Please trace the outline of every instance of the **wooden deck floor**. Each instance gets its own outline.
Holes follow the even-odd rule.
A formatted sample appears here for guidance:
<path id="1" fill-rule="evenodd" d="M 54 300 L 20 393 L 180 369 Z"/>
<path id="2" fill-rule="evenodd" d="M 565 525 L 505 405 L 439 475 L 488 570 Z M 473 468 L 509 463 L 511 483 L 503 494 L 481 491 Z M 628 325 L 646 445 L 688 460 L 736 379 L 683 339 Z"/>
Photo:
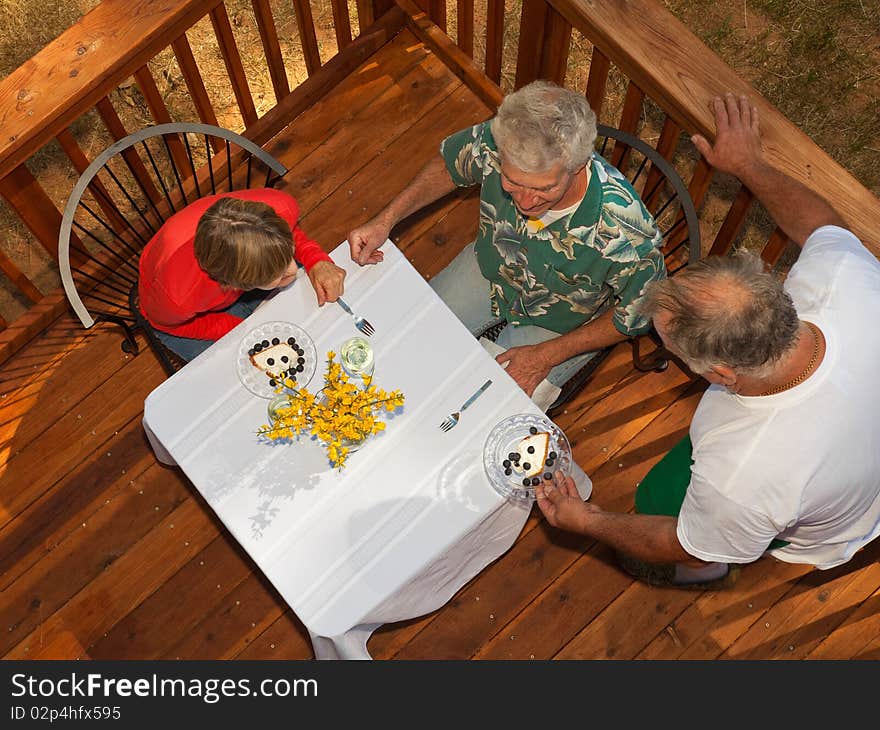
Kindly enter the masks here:
<path id="1" fill-rule="evenodd" d="M 307 632 L 178 470 L 157 464 L 139 423 L 145 396 L 165 377 L 147 347 L 135 358 L 121 352 L 119 332 L 105 325 L 86 333 L 66 315 L 0 370 L 0 656 L 7 658 L 311 658 Z M 747 568 L 733 591 L 705 593 L 655 589 L 632 581 L 615 566 L 607 548 L 551 529 L 535 509 L 514 547 L 464 588 L 441 610 L 422 618 L 381 628 L 368 644 L 375 658 L 648 658 L 880 658 L 880 541 L 841 569 L 823 572 L 765 559 Z M 293 170 L 286 187 L 302 204 L 305 228 L 329 249 L 345 238 L 349 229 L 377 211 L 435 150 L 442 136 L 491 114 L 436 58 L 405 31 L 287 128 L 268 148 Z M 592 385 L 557 420 L 570 438 L 577 459 L 595 481 L 594 500 L 608 509 L 631 510 L 635 485 L 657 459 L 684 434 L 703 388 L 672 368 L 660 375 L 633 372 L 622 348 L 604 363 Z M 478 216 L 474 196 L 459 195 L 408 222 L 398 242 L 426 278 L 438 272 L 473 236 Z"/>

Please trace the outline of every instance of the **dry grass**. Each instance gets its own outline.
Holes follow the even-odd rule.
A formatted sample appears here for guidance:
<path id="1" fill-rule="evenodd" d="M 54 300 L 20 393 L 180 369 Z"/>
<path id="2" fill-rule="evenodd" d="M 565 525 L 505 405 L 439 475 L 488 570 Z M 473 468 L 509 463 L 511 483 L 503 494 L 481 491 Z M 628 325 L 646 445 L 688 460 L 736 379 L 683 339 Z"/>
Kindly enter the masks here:
<path id="1" fill-rule="evenodd" d="M 880 170 L 876 165 L 880 142 L 875 121 L 880 117 L 880 25 L 875 0 L 664 0 L 666 6 L 730 65 L 871 190 L 880 194 Z M 0 74 L 7 75 L 97 4 L 100 0 L 0 0 Z M 187 32 L 221 125 L 239 132 L 243 126 L 209 20 L 203 20 Z M 227 0 L 226 5 L 259 115 L 276 103 L 265 61 L 250 0 Z M 58 286 L 58 275 L 48 255 L 0 200 L 0 224 L 4 231 L 2 249 L 44 293 Z M 30 159 L 28 166 L 61 210 L 77 175 L 54 142 Z M 167 49 L 149 64 L 173 117 L 181 121 L 198 121 L 173 53 Z M 306 73 L 291 1 L 271 0 L 291 88 L 305 79 Z M 128 130 L 153 123 L 146 104 L 132 79 L 110 97 Z M 111 142 L 96 114 L 92 111 L 74 124 L 73 132 L 86 154 L 92 157 Z M 507 13 L 502 88 L 512 90 L 520 0 L 505 0 Z M 337 51 L 329 0 L 311 0 L 321 58 L 326 61 Z M 571 88 L 585 89 L 592 46 L 575 31 L 566 82 Z M 612 69 L 602 121 L 614 124 L 621 108 L 627 80 Z M 0 314 L 10 322 L 28 307 L 0 273 Z M 487 0 L 475 0 L 475 60 L 482 66 L 485 56 L 483 25 Z M 769 223 L 758 214 L 742 238 L 745 245 L 765 239 Z M 647 101 L 643 116 L 645 137 L 656 133 L 661 112 Z M 455 3 L 449 2 L 449 35 L 456 37 Z M 711 209 L 703 213 L 707 231 L 716 226 Z M 357 30 L 356 5 L 349 1 L 353 32 Z M 724 198 L 731 194 L 721 182 L 712 192 Z M 691 152 L 684 140 L 681 154 L 685 157 Z"/>

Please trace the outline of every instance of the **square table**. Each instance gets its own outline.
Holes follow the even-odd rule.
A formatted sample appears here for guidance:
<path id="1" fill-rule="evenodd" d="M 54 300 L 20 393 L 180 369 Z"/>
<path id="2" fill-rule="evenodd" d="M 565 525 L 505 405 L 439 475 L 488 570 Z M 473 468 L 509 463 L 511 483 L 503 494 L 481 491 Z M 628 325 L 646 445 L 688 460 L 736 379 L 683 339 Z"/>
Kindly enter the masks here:
<path id="1" fill-rule="evenodd" d="M 356 334 L 353 318 L 332 302 L 318 308 L 308 279 L 302 276 L 267 302 L 252 315 L 148 395 L 142 424 L 160 461 L 178 465 L 309 630 L 316 658 L 370 658 L 365 643 L 380 624 L 417 617 L 443 606 L 459 588 L 512 545 L 529 515 L 531 504 L 504 498 L 491 486 L 483 467 L 483 445 L 494 424 L 515 413 L 542 413 L 451 312 L 391 241 L 382 245 L 386 260 L 378 265 L 361 267 L 350 260 L 347 241 L 339 245 L 330 256 L 347 271 L 344 297 L 350 306 L 374 325 L 375 385 L 384 390 L 401 389 L 407 398 L 404 407 L 339 470 L 332 468 L 321 445 L 305 435 L 293 443 L 262 443 L 255 433 L 267 421 L 268 400 L 251 394 L 240 381 L 235 365 L 240 344 L 250 330 L 270 320 L 293 322 L 311 335 L 318 352 L 318 368 L 308 387 L 313 393 L 324 374 L 326 353 Z M 438 424 L 489 378 L 493 383 L 450 432 L 441 432 Z M 592 485 L 578 468 L 576 478 L 585 499 Z"/>

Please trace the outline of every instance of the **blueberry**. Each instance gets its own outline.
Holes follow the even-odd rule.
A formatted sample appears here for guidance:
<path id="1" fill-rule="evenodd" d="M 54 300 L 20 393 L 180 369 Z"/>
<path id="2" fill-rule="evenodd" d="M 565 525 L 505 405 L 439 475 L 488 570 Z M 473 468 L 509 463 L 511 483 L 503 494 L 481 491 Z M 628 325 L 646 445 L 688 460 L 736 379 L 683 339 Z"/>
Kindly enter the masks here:
<path id="1" fill-rule="evenodd" d="M 261 344 L 258 343 L 254 345 L 253 349 L 255 352 L 259 352 L 263 349 Z"/>
<path id="2" fill-rule="evenodd" d="M 269 382 L 270 386 L 274 387 L 276 386 L 276 382 L 274 379 L 270 379 Z"/>
<path id="3" fill-rule="evenodd" d="M 543 478 L 546 480 L 550 480 L 552 479 L 552 475 L 550 472 L 546 472 L 543 474 Z"/>
<path id="4" fill-rule="evenodd" d="M 536 486 L 540 483 L 540 479 L 537 477 L 533 477 L 531 480 L 531 484 L 532 486 Z"/>
<path id="5" fill-rule="evenodd" d="M 526 471 L 530 470 L 531 469 L 531 465 L 527 462 L 526 462 L 522 464 L 523 469 Z"/>
<path id="6" fill-rule="evenodd" d="M 287 340 L 287 344 L 292 346 L 293 345 L 295 344 L 295 340 L 293 337 L 289 337 Z"/>
<path id="7" fill-rule="evenodd" d="M 510 468 L 508 468 L 504 470 L 504 474 L 507 476 L 510 476 L 512 472 Z"/>
<path id="8" fill-rule="evenodd" d="M 299 356 L 303 356 L 304 354 L 304 349 L 300 348 L 295 348 Z"/>
<path id="9" fill-rule="evenodd" d="M 281 357 L 281 362 L 286 363 L 290 360 L 289 359 L 288 356 L 284 355 L 282 356 Z"/>
<path id="10" fill-rule="evenodd" d="M 505 459 L 502 463 L 505 468 L 509 468 L 511 466 L 511 462 L 509 459 Z"/>
<path id="11" fill-rule="evenodd" d="M 273 346 L 276 345 L 278 345 L 280 342 L 279 338 L 275 337 L 276 338 L 273 338 L 271 342 Z"/>
<path id="12" fill-rule="evenodd" d="M 275 364 L 275 362 L 273 358 L 268 358 L 267 361 L 266 361 L 269 366 L 271 366 Z"/>
<path id="13" fill-rule="evenodd" d="M 300 364 L 296 367 L 296 371 L 299 372 L 303 372 L 304 368 L 305 367 L 301 364 Z"/>
<path id="14" fill-rule="evenodd" d="M 531 426 L 529 429 L 530 434 L 534 435 L 537 434 L 538 430 L 535 426 Z"/>
<path id="15" fill-rule="evenodd" d="M 513 461 L 517 459 L 519 455 L 515 452 L 510 452 L 508 455 L 508 459 L 512 460 Z"/>
<path id="16" fill-rule="evenodd" d="M 261 343 L 262 347 L 265 348 L 269 347 L 269 341 L 267 340 L 263 340 Z"/>
<path id="17" fill-rule="evenodd" d="M 531 484 L 531 479 L 529 478 L 524 478 L 522 484 L 525 486 L 530 486 Z"/>
<path id="18" fill-rule="evenodd" d="M 299 365 L 303 365 L 305 361 L 304 357 L 299 357 L 297 358 L 297 362 Z"/>
<path id="19" fill-rule="evenodd" d="M 253 356 L 254 355 L 256 351 L 252 348 L 248 350 L 248 354 L 249 356 Z"/>
<path id="20" fill-rule="evenodd" d="M 535 450 L 533 446 L 528 446 L 527 451 L 530 455 L 531 454 L 535 452 Z"/>
<path id="21" fill-rule="evenodd" d="M 555 451 L 551 451 L 548 456 L 549 456 L 550 459 L 556 459 L 558 455 L 557 454 Z"/>
<path id="22" fill-rule="evenodd" d="M 554 460 L 554 459 L 549 458 L 545 461 L 545 465 L 549 467 L 549 466 L 553 466 Z"/>

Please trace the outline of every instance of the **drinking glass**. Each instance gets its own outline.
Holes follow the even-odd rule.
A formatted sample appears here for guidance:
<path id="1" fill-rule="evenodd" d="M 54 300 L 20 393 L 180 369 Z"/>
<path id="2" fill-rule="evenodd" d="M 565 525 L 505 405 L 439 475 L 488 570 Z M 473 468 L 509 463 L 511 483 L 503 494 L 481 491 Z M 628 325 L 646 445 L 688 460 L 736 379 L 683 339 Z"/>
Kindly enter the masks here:
<path id="1" fill-rule="evenodd" d="M 368 341 L 360 337 L 353 337 L 343 343 L 340 349 L 340 361 L 343 368 L 350 376 L 363 378 L 372 375 L 374 368 L 374 356 L 372 348 Z"/>

